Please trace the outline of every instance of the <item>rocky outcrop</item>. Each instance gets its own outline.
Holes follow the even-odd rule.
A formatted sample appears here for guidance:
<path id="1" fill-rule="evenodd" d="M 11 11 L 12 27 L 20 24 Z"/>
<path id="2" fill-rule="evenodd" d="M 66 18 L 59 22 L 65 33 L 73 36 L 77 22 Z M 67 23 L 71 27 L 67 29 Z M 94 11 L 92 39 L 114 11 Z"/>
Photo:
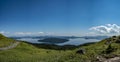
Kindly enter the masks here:
<path id="1" fill-rule="evenodd" d="M 97 56 L 97 61 L 95 62 L 120 62 L 120 57 L 118 56 L 112 58 L 108 58 L 108 59 L 101 56 Z"/>
<path id="2" fill-rule="evenodd" d="M 78 49 L 80 50 L 76 51 L 77 54 L 85 54 L 85 49 Z"/>
<path id="3" fill-rule="evenodd" d="M 102 62 L 120 62 L 120 57 L 116 57 L 108 59 L 107 59 L 104 61 Z"/>

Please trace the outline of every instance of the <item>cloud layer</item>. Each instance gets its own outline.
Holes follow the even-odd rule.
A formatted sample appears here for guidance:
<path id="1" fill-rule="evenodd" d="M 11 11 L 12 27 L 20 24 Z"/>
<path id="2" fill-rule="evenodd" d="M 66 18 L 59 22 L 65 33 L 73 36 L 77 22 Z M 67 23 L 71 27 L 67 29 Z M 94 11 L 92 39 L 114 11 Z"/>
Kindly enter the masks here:
<path id="1" fill-rule="evenodd" d="M 120 34 L 120 26 L 119 26 L 116 24 L 107 24 L 105 25 L 104 25 L 92 27 L 89 29 L 95 31 L 96 33 L 97 35 L 97 33 L 102 34 L 110 34 L 108 35 L 117 34 L 115 35 Z"/>
<path id="2" fill-rule="evenodd" d="M 37 36 L 44 35 L 44 32 L 10 32 L 0 31 L 0 33 L 5 35 L 8 36 Z"/>
<path id="3" fill-rule="evenodd" d="M 13 34 L 23 36 L 34 36 L 37 35 L 35 36 L 40 35 L 45 33 L 43 32 L 16 32 Z"/>
<path id="4" fill-rule="evenodd" d="M 2 34 L 9 34 L 9 32 L 1 31 L 0 32 Z"/>

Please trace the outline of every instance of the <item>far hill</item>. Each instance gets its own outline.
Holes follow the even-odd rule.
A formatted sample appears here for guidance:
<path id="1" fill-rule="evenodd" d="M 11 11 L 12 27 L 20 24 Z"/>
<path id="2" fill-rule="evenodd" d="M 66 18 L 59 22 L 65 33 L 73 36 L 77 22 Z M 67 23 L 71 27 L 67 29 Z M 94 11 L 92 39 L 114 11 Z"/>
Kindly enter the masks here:
<path id="1" fill-rule="evenodd" d="M 63 43 L 70 40 L 66 39 L 60 38 L 51 37 L 53 38 L 46 38 L 42 40 L 37 40 L 40 42 L 53 43 Z"/>

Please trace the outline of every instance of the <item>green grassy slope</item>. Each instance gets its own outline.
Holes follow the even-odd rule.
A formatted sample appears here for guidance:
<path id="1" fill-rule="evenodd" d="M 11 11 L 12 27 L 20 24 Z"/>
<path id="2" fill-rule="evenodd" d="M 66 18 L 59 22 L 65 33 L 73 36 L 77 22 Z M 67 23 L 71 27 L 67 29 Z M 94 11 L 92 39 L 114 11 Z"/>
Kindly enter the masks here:
<path id="1" fill-rule="evenodd" d="M 112 38 L 101 40 L 103 41 L 93 44 L 92 44 L 85 46 L 79 46 L 78 48 L 71 50 L 61 50 L 47 49 L 39 48 L 33 45 L 23 42 L 20 43 L 16 48 L 3 51 L 0 51 L 0 62 L 86 62 L 90 61 L 92 62 L 96 62 L 97 59 L 95 58 L 98 56 L 102 56 L 106 57 L 109 56 L 109 57 L 113 55 L 119 55 L 120 53 L 120 43 L 116 42 L 116 40 L 117 42 L 119 38 L 118 36 L 115 40 L 112 36 Z M 76 51 L 78 51 L 80 49 L 82 49 L 80 48 L 85 49 L 85 54 L 77 54 Z M 106 42 L 108 42 L 111 41 L 111 44 L 106 44 Z M 9 40 L 9 42 L 13 42 L 15 40 Z M 4 43 L 6 41 L 2 42 Z M 111 48 L 108 47 L 111 46 Z M 107 52 L 110 51 L 110 53 Z M 112 49 L 113 51 L 110 50 Z M 6 42 L 8 42 L 7 40 Z M 1 38 L 0 40 L 1 41 Z M 3 40 L 5 39 L 2 39 Z"/>
<path id="2" fill-rule="evenodd" d="M 1 34 L 0 35 L 0 47 L 5 47 L 10 45 L 10 44 L 15 42 L 15 40 L 11 39 L 6 37 Z"/>

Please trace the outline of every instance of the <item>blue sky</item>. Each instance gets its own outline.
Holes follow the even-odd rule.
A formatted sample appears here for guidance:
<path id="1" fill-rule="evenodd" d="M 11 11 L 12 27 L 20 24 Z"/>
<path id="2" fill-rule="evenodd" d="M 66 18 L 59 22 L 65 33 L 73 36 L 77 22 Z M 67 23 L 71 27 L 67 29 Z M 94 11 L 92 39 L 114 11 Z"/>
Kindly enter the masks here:
<path id="1" fill-rule="evenodd" d="M 68 35 L 68 34 L 72 35 L 76 34 L 75 35 L 79 34 L 77 35 L 83 34 L 89 32 L 89 28 L 94 27 L 92 26 L 97 26 L 107 24 L 115 24 L 119 25 L 120 21 L 120 0 L 0 0 L 0 31 L 15 32 L 47 32 L 57 34 L 61 34 Z"/>

